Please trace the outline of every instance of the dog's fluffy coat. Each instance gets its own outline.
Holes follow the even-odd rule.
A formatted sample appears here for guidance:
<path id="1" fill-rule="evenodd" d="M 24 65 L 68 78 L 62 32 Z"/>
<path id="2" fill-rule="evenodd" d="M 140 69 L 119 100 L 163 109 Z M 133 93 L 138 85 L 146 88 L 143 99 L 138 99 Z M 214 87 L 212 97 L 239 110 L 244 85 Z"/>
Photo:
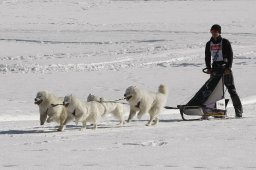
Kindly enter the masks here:
<path id="1" fill-rule="evenodd" d="M 98 102 L 95 101 L 87 102 L 82 101 L 76 97 L 72 95 L 69 95 L 64 97 L 64 101 L 63 103 L 65 107 L 66 107 L 69 114 L 74 116 L 75 118 L 76 123 L 81 122 L 82 122 L 83 126 L 82 129 L 85 128 L 86 128 L 87 123 L 91 122 L 94 126 L 92 127 L 97 130 L 97 126 L 101 118 L 105 113 L 105 109 L 103 105 Z"/>
<path id="2" fill-rule="evenodd" d="M 44 125 L 45 121 L 47 121 L 47 123 L 54 122 L 56 122 L 60 124 L 58 131 L 63 131 L 67 123 L 72 120 L 72 117 L 68 115 L 66 108 L 62 105 L 52 106 L 52 104 L 62 104 L 63 100 L 63 98 L 55 96 L 55 95 L 47 91 L 39 91 L 36 96 L 35 101 L 34 103 L 38 105 L 39 106 L 40 118 L 40 124 L 43 125 Z"/>
<path id="3" fill-rule="evenodd" d="M 111 113 L 114 117 L 120 121 L 119 125 L 123 125 L 125 123 L 124 116 L 124 108 L 123 104 L 114 102 L 105 101 L 104 99 L 94 95 L 90 94 L 89 94 L 87 98 L 87 102 L 96 101 L 100 103 L 104 106 L 105 110 L 105 113 Z"/>
<path id="4" fill-rule="evenodd" d="M 149 113 L 150 117 L 150 119 L 146 125 L 148 126 L 150 125 L 154 125 L 158 123 L 159 119 L 158 117 L 159 115 L 166 103 L 168 95 L 168 90 L 167 86 L 163 85 L 159 85 L 158 92 L 150 92 L 141 88 L 135 86 L 131 86 L 126 89 L 124 96 L 129 103 L 130 105 L 130 112 L 129 117 L 127 121 L 129 122 L 136 114 L 138 111 L 137 117 L 140 119 L 145 113 Z"/>

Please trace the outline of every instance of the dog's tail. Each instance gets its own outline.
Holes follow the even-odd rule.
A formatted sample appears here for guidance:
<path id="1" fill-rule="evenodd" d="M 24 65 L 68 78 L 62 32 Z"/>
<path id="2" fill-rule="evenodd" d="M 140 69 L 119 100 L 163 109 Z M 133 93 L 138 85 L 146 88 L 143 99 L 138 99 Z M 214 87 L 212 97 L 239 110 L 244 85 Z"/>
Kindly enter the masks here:
<path id="1" fill-rule="evenodd" d="M 168 87 L 165 85 L 163 85 L 161 84 L 158 89 L 158 92 L 166 95 L 168 94 Z"/>

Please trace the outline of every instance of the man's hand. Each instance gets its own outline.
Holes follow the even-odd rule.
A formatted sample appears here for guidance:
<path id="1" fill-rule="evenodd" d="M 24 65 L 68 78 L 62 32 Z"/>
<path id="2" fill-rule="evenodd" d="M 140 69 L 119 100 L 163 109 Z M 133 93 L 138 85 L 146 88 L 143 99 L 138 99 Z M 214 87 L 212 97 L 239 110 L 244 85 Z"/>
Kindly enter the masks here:
<path id="1" fill-rule="evenodd" d="M 224 72 L 224 75 L 231 74 L 231 69 L 230 68 L 226 68 Z"/>
<path id="2" fill-rule="evenodd" d="M 207 69 L 207 73 L 206 71 L 207 74 L 212 74 L 213 72 L 211 68 Z"/>

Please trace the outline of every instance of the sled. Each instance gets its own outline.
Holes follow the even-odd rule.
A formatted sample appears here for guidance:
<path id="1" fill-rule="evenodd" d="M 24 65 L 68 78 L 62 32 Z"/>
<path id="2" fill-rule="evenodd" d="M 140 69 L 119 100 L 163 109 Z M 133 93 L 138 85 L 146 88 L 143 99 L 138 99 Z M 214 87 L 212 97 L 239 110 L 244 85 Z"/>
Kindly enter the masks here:
<path id="1" fill-rule="evenodd" d="M 224 82 L 224 69 L 218 69 L 218 71 L 213 70 L 213 72 L 210 77 L 194 96 L 192 98 L 187 104 L 183 105 L 178 105 L 176 108 L 167 106 L 164 108 L 169 109 L 179 109 L 182 119 L 186 121 L 191 120 L 198 120 L 207 119 L 211 116 L 217 118 L 225 118 L 227 110 L 226 109 L 229 100 L 225 99 Z M 203 73 L 207 73 L 207 69 L 203 69 Z M 195 118 L 195 116 L 199 117 L 200 118 Z M 193 117 L 194 115 L 194 118 L 190 118 Z"/>

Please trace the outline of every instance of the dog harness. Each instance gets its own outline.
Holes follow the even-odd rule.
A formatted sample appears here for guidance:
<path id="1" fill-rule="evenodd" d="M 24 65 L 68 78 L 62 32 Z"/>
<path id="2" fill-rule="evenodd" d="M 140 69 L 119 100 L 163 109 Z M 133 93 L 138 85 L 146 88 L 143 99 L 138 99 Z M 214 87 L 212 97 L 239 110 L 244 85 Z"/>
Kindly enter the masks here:
<path id="1" fill-rule="evenodd" d="M 135 107 L 140 108 L 140 103 L 141 105 L 140 100 L 137 104 L 136 106 L 135 104 Z"/>

